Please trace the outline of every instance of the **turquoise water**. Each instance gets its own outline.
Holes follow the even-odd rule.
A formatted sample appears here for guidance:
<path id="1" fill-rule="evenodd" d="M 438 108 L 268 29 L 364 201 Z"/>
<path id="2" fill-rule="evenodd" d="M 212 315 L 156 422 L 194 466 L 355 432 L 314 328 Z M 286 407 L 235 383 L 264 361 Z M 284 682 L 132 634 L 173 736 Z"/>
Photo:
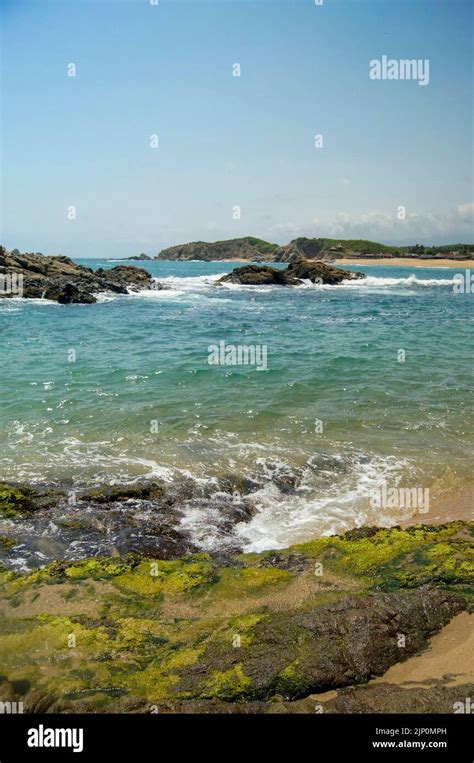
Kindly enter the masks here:
<path id="1" fill-rule="evenodd" d="M 217 276 L 233 269 L 237 263 L 155 262 L 144 264 L 168 289 L 127 296 L 103 295 L 97 305 L 59 305 L 46 301 L 0 300 L 0 328 L 2 337 L 1 478 L 63 483 L 73 487 L 156 475 L 172 481 L 186 475 L 208 482 L 224 475 L 247 476 L 259 482 L 258 515 L 238 530 L 250 549 L 276 546 L 322 532 L 332 532 L 374 519 L 367 494 L 384 481 L 392 484 L 455 489 L 470 479 L 473 433 L 472 402 L 473 296 L 453 293 L 453 276 L 458 269 L 360 266 L 368 278 L 334 287 L 308 285 L 300 288 L 215 286 Z M 208 365 L 208 346 L 222 342 L 235 345 L 266 346 L 268 367 Z M 206 544 L 206 517 L 196 508 L 186 519 Z M 115 266 L 115 261 L 83 260 L 88 267 Z M 378 522 L 393 520 L 393 516 L 377 516 Z M 406 352 L 405 362 L 399 362 L 399 349 Z M 290 496 L 284 485 L 297 486 Z"/>

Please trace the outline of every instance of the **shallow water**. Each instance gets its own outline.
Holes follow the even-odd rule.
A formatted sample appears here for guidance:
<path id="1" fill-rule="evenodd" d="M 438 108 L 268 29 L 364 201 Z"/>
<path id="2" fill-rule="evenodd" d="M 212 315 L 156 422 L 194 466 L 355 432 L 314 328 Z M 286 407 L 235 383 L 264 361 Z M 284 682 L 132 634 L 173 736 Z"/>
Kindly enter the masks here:
<path id="1" fill-rule="evenodd" d="M 3 340 L 1 428 L 1 479 L 60 483 L 75 489 L 85 485 L 125 481 L 156 476 L 172 481 L 188 476 L 205 482 L 227 474 L 255 478 L 260 490 L 252 497 L 259 511 L 250 522 L 238 525 L 235 532 L 248 549 L 277 547 L 318 534 L 326 534 L 367 523 L 390 524 L 407 516 L 407 508 L 373 509 L 369 497 L 381 484 L 455 489 L 471 479 L 473 429 L 472 408 L 473 296 L 453 293 L 454 270 L 364 265 L 365 279 L 332 287 L 307 284 L 297 288 L 215 285 L 218 276 L 235 268 L 237 263 L 143 263 L 168 289 L 125 296 L 101 295 L 99 304 L 62 306 L 46 301 L 0 300 L 0 329 Z M 267 347 L 268 371 L 248 366 L 208 365 L 208 346 L 220 343 Z M 188 507 L 182 521 L 205 550 L 219 542 L 210 530 L 209 510 L 200 502 Z M 83 260 L 88 267 L 115 266 L 115 261 Z M 399 362 L 399 349 L 406 352 L 405 362 Z"/>

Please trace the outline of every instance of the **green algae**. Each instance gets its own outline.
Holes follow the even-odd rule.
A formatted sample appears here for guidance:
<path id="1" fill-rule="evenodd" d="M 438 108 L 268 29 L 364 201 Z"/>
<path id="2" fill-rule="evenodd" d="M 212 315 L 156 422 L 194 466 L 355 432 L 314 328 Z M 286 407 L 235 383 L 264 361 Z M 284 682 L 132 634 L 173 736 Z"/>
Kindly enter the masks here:
<path id="1" fill-rule="evenodd" d="M 18 542 L 13 540 L 7 536 L 4 535 L 0 535 L 0 545 L 7 551 L 8 551 L 15 547 L 18 543 Z"/>
<path id="2" fill-rule="evenodd" d="M 106 558 L 99 557 L 77 562 L 68 566 L 64 571 L 65 577 L 69 579 L 84 579 L 88 578 L 97 579 L 105 579 L 117 576 L 129 571 L 132 569 L 132 564 L 124 562 L 119 558 Z"/>
<path id="3" fill-rule="evenodd" d="M 463 522 L 454 522 L 448 525 L 435 527 L 417 525 L 405 529 L 395 528 L 379 530 L 370 535 L 358 538 L 352 532 L 346 535 L 319 539 L 291 547 L 286 553 L 297 551 L 304 553 L 308 558 L 315 559 L 332 572 L 347 576 L 365 578 L 367 585 L 391 589 L 402 586 L 415 586 L 431 581 L 441 581 L 455 583 L 474 583 L 474 574 L 472 542 L 461 534 L 467 528 Z"/>
<path id="4" fill-rule="evenodd" d="M 59 492 L 53 489 L 36 490 L 28 486 L 14 485 L 4 482 L 0 482 L 0 516 L 11 518 L 42 508 L 48 508 L 54 504 L 62 496 Z"/>
<path id="5" fill-rule="evenodd" d="M 33 495 L 33 491 L 19 488 L 11 486 L 3 482 L 0 485 L 0 514 L 5 517 L 14 517 L 19 515 L 22 511 L 31 510 L 32 506 L 31 496 Z"/>
<path id="6" fill-rule="evenodd" d="M 17 593 L 34 585 L 63 583 L 68 580 L 102 580 L 123 574 L 131 570 L 135 562 L 128 562 L 117 557 L 96 557 L 72 563 L 54 561 L 42 568 L 23 574 L 7 571 L 0 573 L 0 587 L 3 587 L 3 594 L 6 596 Z"/>
<path id="7" fill-rule="evenodd" d="M 218 580 L 209 593 L 209 599 L 213 600 L 220 599 L 237 598 L 243 596 L 255 596 L 272 589 L 280 587 L 290 582 L 293 576 L 288 571 L 271 568 L 249 567 L 226 567 L 220 570 Z"/>
<path id="8" fill-rule="evenodd" d="M 133 570 L 117 577 L 113 583 L 121 590 L 142 596 L 163 596 L 178 597 L 196 593 L 199 590 L 212 584 L 215 578 L 215 569 L 209 558 L 205 554 L 174 561 L 151 560 L 142 562 Z"/>
<path id="9" fill-rule="evenodd" d="M 252 685 L 252 681 L 244 672 L 242 665 L 239 663 L 225 671 L 213 671 L 209 677 L 202 692 L 201 696 L 206 697 L 222 699 L 228 701 L 236 700 L 246 694 Z"/>
<path id="10" fill-rule="evenodd" d="M 292 696 L 300 691 L 305 679 L 305 668 L 300 659 L 294 659 L 281 670 L 278 675 L 275 688 L 277 693 L 279 694 Z"/>
<path id="11" fill-rule="evenodd" d="M 294 618 L 310 617 L 316 608 L 335 604 L 350 592 L 355 609 L 372 591 L 413 589 L 426 582 L 467 595 L 473 572 L 472 547 L 464 522 L 439 527 L 380 530 L 359 537 L 355 534 L 321 539 L 277 552 L 281 555 L 297 553 L 306 560 L 304 573 L 310 572 L 317 561 L 323 563 L 323 576 L 316 578 L 321 591 L 308 587 L 306 597 L 295 605 L 285 591 L 301 573 L 263 565 L 270 554 L 242 555 L 224 566 L 203 553 L 173 561 L 108 558 L 96 558 L 73 563 L 56 562 L 27 574 L 5 572 L 0 576 L 8 615 L 0 627 L 0 660 L 9 682 L 34 686 L 61 702 L 74 701 L 74 707 L 111 708 L 116 697 L 137 698 L 150 703 L 179 698 L 215 698 L 227 702 L 259 696 L 255 681 L 255 664 L 265 673 L 267 662 L 275 672 L 273 691 L 293 697 L 310 686 L 306 673 L 319 652 L 329 660 L 338 640 L 324 638 L 316 651 L 305 630 Z M 60 605 L 54 599 L 47 614 L 16 617 L 14 604 L 27 608 L 38 592 L 53 591 L 56 583 L 66 581 L 68 602 L 72 593 L 78 616 L 63 617 Z M 276 615 L 271 606 L 276 594 L 282 598 L 286 613 Z M 262 648 L 262 644 L 283 644 L 284 650 Z M 85 614 L 92 604 L 99 615 Z"/>

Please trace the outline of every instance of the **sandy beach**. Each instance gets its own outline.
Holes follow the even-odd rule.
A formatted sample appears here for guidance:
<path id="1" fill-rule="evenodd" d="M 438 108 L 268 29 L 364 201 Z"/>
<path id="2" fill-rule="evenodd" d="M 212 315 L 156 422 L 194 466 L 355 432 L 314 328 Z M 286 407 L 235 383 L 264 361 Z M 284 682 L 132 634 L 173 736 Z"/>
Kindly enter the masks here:
<path id="1" fill-rule="evenodd" d="M 466 268 L 474 268 L 474 260 L 459 261 L 447 259 L 441 259 L 431 260 L 416 258 L 388 258 L 370 259 L 353 257 L 355 258 L 342 258 L 335 261 L 335 264 L 342 265 L 355 265 L 359 266 L 376 265 L 404 267 L 409 267 L 413 266 L 417 267 L 434 268 L 453 268 L 461 271 Z"/>
<path id="2" fill-rule="evenodd" d="M 471 522 L 473 518 L 474 496 L 474 489 L 471 484 L 451 490 L 436 492 L 430 497 L 430 507 L 428 512 L 424 513 L 416 512 L 413 516 L 406 520 L 400 522 L 401 526 L 407 526 L 417 524 L 442 524 L 448 522 L 460 520 Z"/>
<path id="3" fill-rule="evenodd" d="M 425 651 L 393 666 L 382 676 L 376 678 L 370 683 L 379 683 L 384 682 L 402 685 L 425 685 L 435 681 L 448 678 L 450 683 L 460 685 L 474 681 L 474 641 L 473 616 L 466 612 L 462 612 L 451 620 L 449 624 L 431 639 L 429 648 Z"/>

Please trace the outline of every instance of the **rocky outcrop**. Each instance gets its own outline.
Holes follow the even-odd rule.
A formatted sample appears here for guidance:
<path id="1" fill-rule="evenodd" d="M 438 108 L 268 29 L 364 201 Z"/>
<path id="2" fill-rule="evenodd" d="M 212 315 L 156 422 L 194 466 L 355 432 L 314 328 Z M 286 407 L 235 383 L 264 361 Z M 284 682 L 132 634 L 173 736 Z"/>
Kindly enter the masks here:
<path id="1" fill-rule="evenodd" d="M 220 278 L 216 283 L 232 283 L 246 285 L 280 285 L 284 286 L 295 285 L 302 282 L 297 279 L 288 276 L 287 269 L 283 270 L 263 265 L 246 265 L 235 269 L 230 273 Z"/>
<path id="2" fill-rule="evenodd" d="M 115 552 L 123 555 L 132 552 L 163 559 L 175 559 L 198 550 L 195 538 L 182 521 L 188 512 L 199 511 L 208 513 L 207 522 L 213 533 L 216 544 L 228 553 L 236 553 L 242 550 L 242 542 L 233 532 L 236 525 L 250 520 L 257 510 L 248 492 L 258 487 L 223 477 L 217 484 L 203 484 L 190 479 L 169 483 L 156 480 L 145 480 L 130 484 L 97 487 L 90 490 L 74 490 L 0 482 L 0 520 L 15 520 L 13 535 L 7 541 L 8 551 L 19 545 L 30 554 L 38 550 L 38 535 L 43 539 L 51 536 L 50 527 L 54 522 L 54 542 L 56 550 L 60 544 L 68 556 L 68 550 L 78 545 L 98 544 L 110 553 Z M 15 553 L 2 554 L 6 566 L 15 566 Z M 32 520 L 40 530 L 32 536 L 28 531 Z M 44 548 L 39 555 L 43 563 L 48 560 Z M 246 490 L 245 499 L 240 496 L 240 490 Z"/>
<path id="3" fill-rule="evenodd" d="M 90 268 L 78 264 L 66 256 L 47 256 L 36 253 L 21 253 L 16 250 L 9 252 L 0 247 L 0 297 L 44 298 L 62 303 L 96 303 L 95 293 L 109 291 L 126 295 L 130 290 L 136 291 L 141 289 L 160 288 L 146 270 L 133 266 L 119 266 L 109 269 L 100 268 L 94 271 Z"/>
<path id="4" fill-rule="evenodd" d="M 154 259 L 145 253 L 141 253 L 140 255 L 131 256 L 131 257 L 122 258 L 122 259 L 130 261 L 130 260 L 141 261 L 152 261 L 150 260 Z"/>
<path id="5" fill-rule="evenodd" d="M 145 269 L 134 266 L 120 265 L 110 269 L 99 268 L 94 272 L 95 276 L 108 283 L 114 285 L 120 289 L 125 293 L 129 290 L 134 291 L 138 291 L 142 289 L 151 289 L 153 285 L 152 279 L 149 273 Z M 156 288 L 160 288 L 159 284 Z"/>
<path id="6" fill-rule="evenodd" d="M 294 279 L 309 280 L 314 283 L 334 285 L 349 280 L 357 280 L 365 277 L 365 273 L 354 271 L 349 271 L 329 265 L 320 261 L 314 261 L 302 260 L 290 264 L 286 271 L 290 279 Z"/>
<path id="7" fill-rule="evenodd" d="M 199 241 L 175 246 L 162 250 L 155 259 L 162 260 L 201 260 L 205 261 L 233 259 L 238 260 L 269 261 L 275 261 L 275 254 L 279 248 L 277 244 L 272 244 L 261 239 L 250 237 L 213 242 L 205 242 Z"/>
<path id="8" fill-rule="evenodd" d="M 319 261 L 300 260 L 289 265 L 286 269 L 279 269 L 264 265 L 246 265 L 235 269 L 221 278 L 216 283 L 232 283 L 246 285 L 275 285 L 292 286 L 301 284 L 305 279 L 317 284 L 338 284 L 345 280 L 353 280 L 363 278 L 365 274 L 358 272 L 348 271 L 328 265 Z"/>
<path id="9" fill-rule="evenodd" d="M 335 690 L 338 695 L 327 704 L 328 712 L 392 712 L 404 707 L 430 710 L 418 695 L 394 694 L 383 684 L 367 684 L 372 677 L 383 675 L 389 667 L 427 648 L 431 636 L 467 607 L 472 595 L 471 526 L 457 521 L 446 525 L 368 530 L 321 538 L 275 552 L 221 557 L 200 553 L 169 561 L 136 554 L 53 563 L 27 574 L 0 573 L 2 697 L 25 702 L 25 712 L 39 711 L 110 712 L 115 711 L 176 712 L 293 712 L 316 700 L 310 695 Z M 67 643 L 71 633 L 75 635 L 74 652 Z"/>

